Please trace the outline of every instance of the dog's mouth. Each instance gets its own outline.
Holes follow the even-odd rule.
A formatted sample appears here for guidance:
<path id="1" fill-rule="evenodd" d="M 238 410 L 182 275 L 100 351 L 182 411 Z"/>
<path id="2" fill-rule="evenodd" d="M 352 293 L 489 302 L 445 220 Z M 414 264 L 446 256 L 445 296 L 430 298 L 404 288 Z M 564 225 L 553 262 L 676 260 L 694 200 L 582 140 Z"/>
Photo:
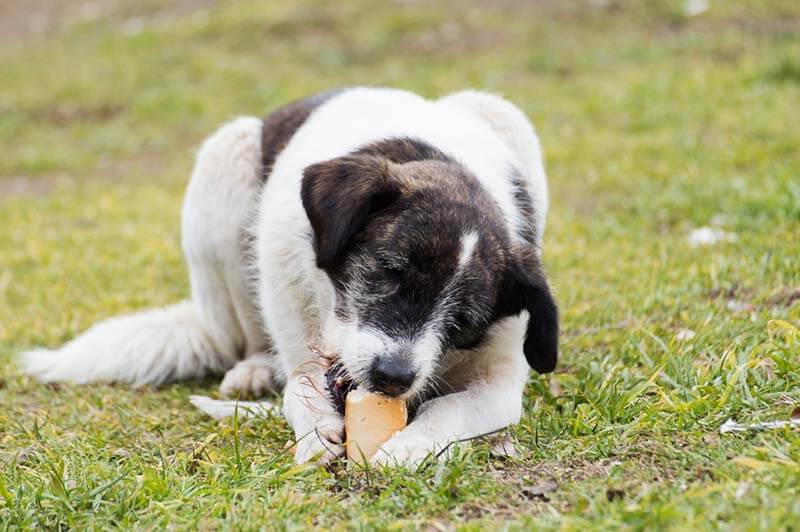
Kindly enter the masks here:
<path id="1" fill-rule="evenodd" d="M 346 398 L 348 393 L 355 387 L 355 383 L 340 360 L 334 358 L 330 360 L 330 364 L 325 373 L 325 379 L 326 389 L 331 403 L 334 408 L 340 415 L 344 415 Z"/>
<path id="2" fill-rule="evenodd" d="M 327 368 L 324 374 L 325 386 L 329 402 L 340 415 L 344 416 L 346 400 L 349 393 L 358 387 L 338 357 L 339 356 L 317 351 Z M 418 407 L 422 398 L 417 398 L 407 403 L 408 411 L 408 418 L 409 422 L 415 418 Z"/>

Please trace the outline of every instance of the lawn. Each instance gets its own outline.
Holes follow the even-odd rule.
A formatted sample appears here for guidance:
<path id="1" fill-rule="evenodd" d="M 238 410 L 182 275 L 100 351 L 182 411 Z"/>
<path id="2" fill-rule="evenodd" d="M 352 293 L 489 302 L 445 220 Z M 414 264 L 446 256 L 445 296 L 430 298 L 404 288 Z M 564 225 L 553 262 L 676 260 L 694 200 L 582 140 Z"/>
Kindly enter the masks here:
<path id="1" fill-rule="evenodd" d="M 32 15 L 46 3 L 9 0 L 0 14 L 0 219 L 0 528 L 182 528 L 281 529 L 330 528 L 513 529 L 788 529 L 800 523 L 800 429 L 720 434 L 724 421 L 787 420 L 800 399 L 800 7 L 795 0 L 710 1 L 702 14 L 686 14 L 705 2 L 611 1 L 330 2 L 67 1 L 46 25 Z M 418 471 L 359 471 L 295 466 L 284 445 L 292 435 L 283 419 L 214 422 L 189 405 L 190 393 L 215 394 L 214 380 L 134 390 L 121 386 L 42 386 L 18 373 L 13 355 L 34 345 L 59 346 L 104 316 L 178 301 L 190 294 L 179 246 L 179 207 L 196 147 L 217 125 L 240 114 L 261 115 L 287 101 L 330 87 L 356 84 L 398 85 L 432 97 L 469 86 L 499 92 L 518 104 L 537 125 L 545 152 L 552 193 L 544 259 L 562 310 L 562 362 L 553 376 L 531 376 L 523 422 L 507 432 L 519 456 L 499 457 L 486 440 L 461 450 L 452 460 Z M 731 240 L 691 247 L 689 232 L 705 225 L 727 232 Z"/>

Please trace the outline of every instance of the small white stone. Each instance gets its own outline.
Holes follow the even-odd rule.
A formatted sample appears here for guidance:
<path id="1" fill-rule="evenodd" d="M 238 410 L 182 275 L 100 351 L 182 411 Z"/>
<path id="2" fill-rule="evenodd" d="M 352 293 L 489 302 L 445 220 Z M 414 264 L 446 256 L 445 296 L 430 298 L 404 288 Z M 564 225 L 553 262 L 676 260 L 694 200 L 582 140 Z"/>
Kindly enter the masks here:
<path id="1" fill-rule="evenodd" d="M 736 500 L 740 500 L 746 495 L 750 488 L 749 484 L 745 482 L 740 482 L 735 492 L 735 496 Z"/>
<path id="2" fill-rule="evenodd" d="M 144 20 L 139 17 L 128 18 L 122 25 L 121 28 L 122 33 L 127 36 L 130 37 L 136 36 L 142 32 L 144 28 Z"/>
<path id="3" fill-rule="evenodd" d="M 686 16 L 691 17 L 696 16 L 705 12 L 710 8 L 708 0 L 686 0 L 683 5 L 683 11 Z"/>
<path id="4" fill-rule="evenodd" d="M 490 449 L 490 455 L 500 458 L 519 458 L 519 453 L 509 435 L 506 435 L 491 442 Z"/>
<path id="5" fill-rule="evenodd" d="M 722 227 L 729 224 L 730 220 L 728 216 L 721 213 L 713 215 L 710 221 L 710 225 L 714 227 Z"/>
<path id="6" fill-rule="evenodd" d="M 726 308 L 732 312 L 744 312 L 752 310 L 753 306 L 748 303 L 736 300 L 731 300 L 726 303 Z"/>
<path id="7" fill-rule="evenodd" d="M 719 229 L 706 226 L 691 231 L 687 238 L 688 243 L 692 246 L 706 246 L 715 244 L 719 242 L 732 242 L 736 240 L 736 234 L 728 232 Z"/>

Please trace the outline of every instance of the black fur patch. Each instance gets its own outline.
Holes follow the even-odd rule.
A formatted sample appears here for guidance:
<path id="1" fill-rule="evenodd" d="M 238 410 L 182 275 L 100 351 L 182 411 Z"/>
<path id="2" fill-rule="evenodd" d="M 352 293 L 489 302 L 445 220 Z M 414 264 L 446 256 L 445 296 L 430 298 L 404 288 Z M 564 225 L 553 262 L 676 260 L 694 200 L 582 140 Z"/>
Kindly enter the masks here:
<path id="1" fill-rule="evenodd" d="M 345 256 L 355 234 L 366 224 L 368 217 L 395 200 L 400 194 L 399 186 L 389 181 L 387 163 L 384 159 L 368 156 L 353 155 L 311 165 L 305 169 L 301 191 L 301 198 L 313 230 L 317 265 L 323 269 L 329 270 L 337 266 Z"/>
<path id="2" fill-rule="evenodd" d="M 558 358 L 559 313 L 556 303 L 552 296 L 544 275 L 536 261 L 528 253 L 528 259 L 515 257 L 506 271 L 496 308 L 496 314 L 498 318 L 517 314 L 524 309 L 530 314 L 523 348 L 528 364 L 540 374 L 554 371 Z"/>
<path id="3" fill-rule="evenodd" d="M 520 172 L 517 168 L 512 166 L 510 170 L 510 178 L 514 188 L 514 201 L 516 206 L 520 213 L 523 220 L 523 225 L 518 229 L 520 237 L 532 246 L 537 246 L 537 238 L 534 221 L 534 208 L 532 199 L 528 190 L 528 186 Z"/>
<path id="4" fill-rule="evenodd" d="M 345 408 L 346 398 L 350 391 L 354 390 L 355 384 L 340 361 L 335 360 L 326 371 L 324 376 L 330 402 L 338 413 L 343 416 L 345 413 Z"/>
<path id="5" fill-rule="evenodd" d="M 317 94 L 288 104 L 274 111 L 263 119 L 262 136 L 262 181 L 266 181 L 278 156 L 283 150 L 297 131 L 305 122 L 314 110 L 335 96 L 341 93 L 344 89 L 336 89 Z"/>
<path id="6" fill-rule="evenodd" d="M 395 164 L 402 164 L 412 162 L 431 160 L 449 162 L 454 163 L 452 159 L 439 150 L 418 139 L 407 137 L 400 137 L 398 138 L 391 138 L 371 143 L 355 151 L 352 155 L 363 155 L 383 158 Z"/>

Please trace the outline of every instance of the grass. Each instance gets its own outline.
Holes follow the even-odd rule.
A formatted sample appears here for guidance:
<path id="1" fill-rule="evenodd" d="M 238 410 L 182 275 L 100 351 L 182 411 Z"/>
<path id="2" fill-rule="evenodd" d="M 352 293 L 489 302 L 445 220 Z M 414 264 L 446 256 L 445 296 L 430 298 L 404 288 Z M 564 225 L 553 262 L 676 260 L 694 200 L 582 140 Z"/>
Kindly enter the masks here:
<path id="1" fill-rule="evenodd" d="M 0 528 L 272 528 L 585 529 L 790 529 L 800 522 L 800 430 L 786 429 L 722 436 L 718 428 L 728 417 L 741 421 L 784 419 L 800 404 L 800 77 L 800 11 L 794 1 L 711 2 L 709 11 L 691 18 L 681 13 L 682 2 L 528 3 L 265 3 L 241 0 L 210 8 L 198 0 L 175 4 L 150 0 L 122 3 L 95 20 L 68 20 L 50 33 L 0 47 L 0 520 Z M 501 92 L 521 106 L 538 126 L 546 154 L 553 198 L 544 257 L 563 312 L 562 365 L 552 377 L 531 376 L 523 423 L 509 431 L 521 456 L 502 460 L 483 441 L 463 450 L 452 460 L 413 474 L 401 471 L 345 472 L 295 466 L 283 446 L 291 434 L 284 420 L 209 421 L 187 403 L 190 393 L 215 393 L 214 381 L 135 390 L 120 386 L 40 386 L 18 373 L 13 354 L 35 345 L 58 345 L 105 316 L 184 299 L 189 288 L 179 249 L 179 207 L 195 146 L 219 124 L 239 114 L 262 114 L 284 102 L 334 85 L 391 84 L 432 96 L 469 86 Z M 715 222 L 738 236 L 735 241 L 695 249 L 686 243 L 689 230 Z"/>

